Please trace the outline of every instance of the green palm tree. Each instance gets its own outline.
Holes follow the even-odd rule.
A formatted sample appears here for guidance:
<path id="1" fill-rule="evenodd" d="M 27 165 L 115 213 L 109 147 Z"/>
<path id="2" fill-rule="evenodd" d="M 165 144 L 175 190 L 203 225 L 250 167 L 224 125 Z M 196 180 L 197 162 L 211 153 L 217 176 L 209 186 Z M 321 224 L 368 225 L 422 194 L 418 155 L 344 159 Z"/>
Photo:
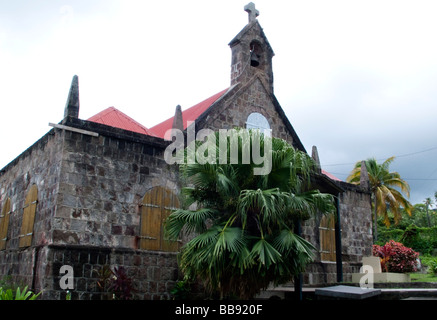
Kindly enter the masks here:
<path id="1" fill-rule="evenodd" d="M 432 199 L 429 197 L 427 197 L 424 202 L 424 203 L 426 206 L 426 213 L 428 225 L 428 227 L 431 227 L 431 223 L 429 214 L 428 209 L 429 211 L 429 207 L 432 203 Z"/>
<path id="2" fill-rule="evenodd" d="M 393 161 L 395 157 L 390 157 L 381 164 L 377 163 L 376 159 L 370 158 L 365 161 L 367 171 L 373 200 L 372 203 L 374 211 L 374 239 L 377 240 L 377 216 L 382 216 L 387 227 L 390 226 L 390 222 L 388 214 L 388 209 L 393 213 L 395 224 L 399 222 L 402 217 L 401 210 L 402 206 L 411 217 L 412 206 L 402 193 L 405 193 L 406 197 L 409 197 L 410 188 L 407 182 L 401 178 L 398 172 L 390 172 L 389 166 Z M 351 173 L 347 178 L 347 181 L 354 184 L 359 184 L 361 175 L 361 162 L 357 162 Z"/>
<path id="3" fill-rule="evenodd" d="M 200 280 L 211 293 L 219 293 L 221 297 L 234 296 L 245 299 L 251 298 L 270 283 L 285 283 L 304 270 L 305 266 L 313 260 L 315 248 L 306 240 L 294 233 L 294 228 L 298 220 L 308 218 L 320 212 L 334 212 L 334 207 L 331 195 L 323 194 L 312 188 L 311 177 L 315 169 L 314 163 L 308 155 L 295 149 L 283 140 L 274 138 L 266 138 L 261 134 L 261 155 L 266 149 L 266 140 L 270 139 L 272 171 L 265 175 L 254 175 L 255 164 L 219 164 L 218 157 L 215 164 L 185 164 L 180 167 L 185 186 L 182 190 L 186 207 L 195 204 L 196 210 L 180 209 L 172 213 L 166 221 L 167 236 L 171 239 L 178 239 L 184 231 L 196 235 L 182 247 L 179 259 L 180 268 L 187 278 Z M 242 148 L 252 142 L 240 136 L 238 140 L 239 159 L 242 159 Z M 257 131 L 250 130 L 249 138 L 253 139 Z M 230 151 L 230 137 L 227 142 Z M 217 140 L 220 136 L 215 132 Z"/>

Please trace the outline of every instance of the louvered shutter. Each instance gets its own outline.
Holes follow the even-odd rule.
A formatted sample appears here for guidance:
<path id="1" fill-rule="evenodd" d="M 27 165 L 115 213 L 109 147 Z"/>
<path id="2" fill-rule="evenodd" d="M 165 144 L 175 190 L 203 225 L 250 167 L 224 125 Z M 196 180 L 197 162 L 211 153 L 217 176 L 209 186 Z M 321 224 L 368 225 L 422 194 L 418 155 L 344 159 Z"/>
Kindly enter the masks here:
<path id="1" fill-rule="evenodd" d="M 35 217 L 37 202 L 38 191 L 36 185 L 32 185 L 25 199 L 25 204 L 23 210 L 23 216 L 21 229 L 19 237 L 19 248 L 31 246 Z"/>
<path id="2" fill-rule="evenodd" d="M 321 261 L 336 261 L 335 238 L 335 215 L 328 215 L 322 217 L 320 224 L 319 230 L 320 234 L 320 245 Z"/>
<path id="3" fill-rule="evenodd" d="M 5 250 L 6 246 L 8 228 L 9 224 L 9 219 L 11 211 L 11 209 L 10 198 L 7 198 L 3 206 L 0 217 L 0 250 Z"/>
<path id="4" fill-rule="evenodd" d="M 174 252 L 178 251 L 179 247 L 179 243 L 176 241 L 170 241 L 165 238 L 165 234 L 164 225 L 166 220 L 173 210 L 179 209 L 179 200 L 174 193 L 167 189 L 164 189 L 163 192 L 164 197 L 163 202 L 164 206 L 162 207 L 161 216 L 161 247 L 163 251 Z"/>
<path id="5" fill-rule="evenodd" d="M 170 214 L 172 210 L 179 207 L 179 202 L 176 196 L 169 190 L 159 186 L 153 188 L 146 193 L 143 199 L 141 214 L 140 242 L 139 245 L 140 249 L 159 251 L 159 250 L 172 252 L 179 250 L 178 242 L 166 240 L 164 236 L 164 221 Z"/>

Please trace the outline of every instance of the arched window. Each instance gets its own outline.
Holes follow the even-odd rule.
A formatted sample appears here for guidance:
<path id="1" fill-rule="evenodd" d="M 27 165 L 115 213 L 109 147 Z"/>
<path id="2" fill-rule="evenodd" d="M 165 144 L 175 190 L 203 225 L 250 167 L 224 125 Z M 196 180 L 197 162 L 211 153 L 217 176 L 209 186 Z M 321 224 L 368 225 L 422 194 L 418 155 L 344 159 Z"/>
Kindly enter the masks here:
<path id="1" fill-rule="evenodd" d="M 3 206 L 0 217 L 0 250 L 5 250 L 6 246 L 8 228 L 9 224 L 9 219 L 11 211 L 11 209 L 10 198 L 7 198 L 3 205 Z"/>
<path id="2" fill-rule="evenodd" d="M 139 248 L 147 250 L 158 251 L 176 252 L 179 248 L 179 243 L 176 241 L 170 241 L 164 238 L 164 228 L 163 224 L 166 218 L 170 215 L 171 211 L 179 208 L 179 200 L 175 194 L 170 190 L 160 186 L 158 186 L 149 190 L 144 196 L 141 211 L 141 220 Z"/>
<path id="3" fill-rule="evenodd" d="M 271 131 L 269 123 L 266 117 L 265 117 L 260 113 L 254 112 L 249 115 L 246 122 L 246 128 L 249 129 L 258 129 L 262 132 L 267 136 L 271 137 Z"/>
<path id="4" fill-rule="evenodd" d="M 38 190 L 35 184 L 31 186 L 31 187 L 25 198 L 25 204 L 23 210 L 23 217 L 21 229 L 19 237 L 19 248 L 27 247 L 31 246 L 32 239 L 34 226 L 35 216 L 37 204 Z"/>

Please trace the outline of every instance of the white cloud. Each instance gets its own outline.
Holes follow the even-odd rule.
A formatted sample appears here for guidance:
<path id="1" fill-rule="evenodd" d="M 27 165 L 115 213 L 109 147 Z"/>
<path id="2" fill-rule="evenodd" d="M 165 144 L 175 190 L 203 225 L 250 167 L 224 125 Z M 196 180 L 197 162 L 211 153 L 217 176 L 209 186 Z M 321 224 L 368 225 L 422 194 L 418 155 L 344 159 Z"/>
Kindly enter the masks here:
<path id="1" fill-rule="evenodd" d="M 8 121 L 0 126 L 0 146 L 8 151 L 0 156 L 0 168 L 28 147 L 49 129 L 47 123 L 61 120 L 71 78 L 75 74 L 79 75 L 81 104 L 80 116 L 85 119 L 109 106 L 115 106 L 145 125 L 150 127 L 172 115 L 177 104 L 187 108 L 229 86 L 231 53 L 227 43 L 247 24 L 247 16 L 242 7 L 249 1 L 223 1 L 219 3 L 208 1 L 102 1 L 69 1 L 25 2 L 29 5 L 7 4 L 0 14 L 0 108 L 8 111 Z M 437 80 L 437 42 L 433 41 L 437 23 L 434 17 L 437 5 L 434 1 L 369 0 L 365 1 L 277 1 L 257 0 L 256 5 L 260 12 L 259 20 L 276 54 L 274 58 L 275 94 L 308 151 L 314 144 L 318 146 L 322 164 L 352 162 L 372 156 L 380 157 L 404 153 L 433 146 L 436 134 L 434 120 L 437 115 L 435 87 Z M 422 171 L 413 172 L 415 167 L 428 168 L 418 157 L 400 169 L 409 175 L 421 175 Z M 27 132 L 12 142 L 5 138 L 17 130 L 16 122 Z"/>

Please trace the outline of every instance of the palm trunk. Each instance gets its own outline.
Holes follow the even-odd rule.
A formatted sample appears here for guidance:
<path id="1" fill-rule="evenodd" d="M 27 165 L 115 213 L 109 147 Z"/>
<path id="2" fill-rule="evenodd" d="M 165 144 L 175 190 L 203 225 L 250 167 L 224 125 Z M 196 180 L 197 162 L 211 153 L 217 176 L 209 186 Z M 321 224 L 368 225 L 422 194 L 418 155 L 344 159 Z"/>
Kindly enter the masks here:
<path id="1" fill-rule="evenodd" d="M 429 204 L 427 202 L 426 204 L 426 212 L 428 225 L 429 229 L 431 226 L 430 215 L 429 217 L 428 208 Z"/>
<path id="2" fill-rule="evenodd" d="M 374 243 L 376 243 L 378 239 L 377 228 L 377 203 L 376 195 L 374 195 L 374 228 L 373 235 Z"/>

